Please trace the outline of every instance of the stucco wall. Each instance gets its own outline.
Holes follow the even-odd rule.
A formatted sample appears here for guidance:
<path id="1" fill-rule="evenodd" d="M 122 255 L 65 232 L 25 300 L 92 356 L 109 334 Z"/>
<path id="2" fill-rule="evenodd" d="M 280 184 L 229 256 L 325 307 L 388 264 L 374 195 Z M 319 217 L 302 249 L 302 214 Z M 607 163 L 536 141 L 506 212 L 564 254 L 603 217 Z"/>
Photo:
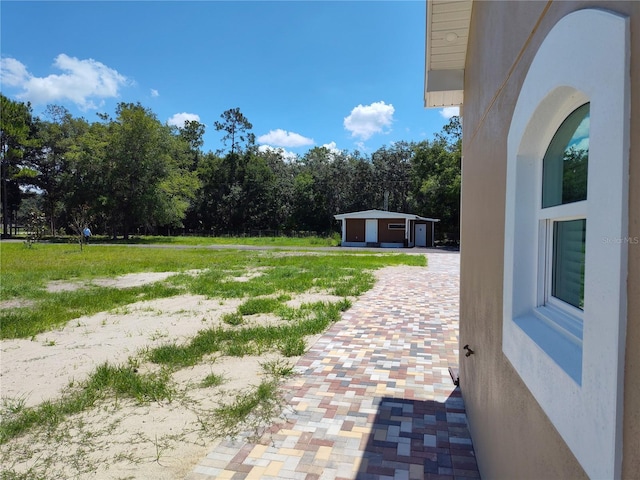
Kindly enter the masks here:
<path id="1" fill-rule="evenodd" d="M 524 78 L 537 49 L 555 23 L 569 12 L 583 8 L 599 7 L 631 15 L 632 87 L 629 210 L 629 238 L 628 317 L 624 399 L 623 462 L 623 478 L 637 478 L 640 468 L 640 348 L 640 259 L 640 244 L 634 244 L 633 239 L 640 239 L 640 136 L 632 132 L 640 132 L 640 2 L 561 2 L 531 1 L 525 2 L 479 1 L 474 2 L 465 76 L 461 233 L 461 273 L 460 344 L 469 344 L 476 353 L 470 357 L 460 356 L 460 379 L 479 465 L 484 478 L 552 479 L 585 477 L 584 471 L 502 352 L 502 335 L 504 226 L 507 137 L 515 104 Z"/>

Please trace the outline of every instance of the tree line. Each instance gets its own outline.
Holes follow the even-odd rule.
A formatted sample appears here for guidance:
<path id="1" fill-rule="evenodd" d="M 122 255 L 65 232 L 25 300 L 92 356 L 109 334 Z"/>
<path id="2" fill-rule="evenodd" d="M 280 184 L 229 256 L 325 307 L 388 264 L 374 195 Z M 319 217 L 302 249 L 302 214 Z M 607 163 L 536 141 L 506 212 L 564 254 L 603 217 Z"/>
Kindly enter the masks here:
<path id="1" fill-rule="evenodd" d="M 127 238 L 139 234 L 192 234 L 215 235 L 252 230 L 303 231 L 325 234 L 339 230 L 334 214 L 371 209 L 384 209 L 441 219 L 436 235 L 441 240 L 457 242 L 459 235 L 461 132 L 459 119 L 455 116 L 433 139 L 416 142 L 397 142 L 366 155 L 356 151 L 332 151 L 323 147 L 315 147 L 293 160 L 286 158 L 280 150 L 259 150 L 249 121 L 238 108 L 226 110 L 212 126 L 223 134 L 221 150 L 203 152 L 204 124 L 188 120 L 181 128 L 162 123 L 152 111 L 138 103 L 119 103 L 113 117 L 99 113 L 95 122 L 72 116 L 65 107 L 50 105 L 41 118 L 33 115 L 30 104 L 14 101 L 0 94 L 2 235 L 10 236 L 18 227 L 39 218 L 48 235 L 70 233 L 86 222 L 95 233 Z"/>

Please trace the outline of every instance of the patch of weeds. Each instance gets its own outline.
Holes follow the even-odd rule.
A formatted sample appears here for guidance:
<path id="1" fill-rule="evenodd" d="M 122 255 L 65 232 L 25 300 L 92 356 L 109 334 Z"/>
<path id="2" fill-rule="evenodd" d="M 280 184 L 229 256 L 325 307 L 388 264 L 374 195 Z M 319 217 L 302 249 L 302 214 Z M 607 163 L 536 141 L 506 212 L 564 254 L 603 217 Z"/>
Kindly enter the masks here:
<path id="1" fill-rule="evenodd" d="M 260 298 L 253 298 L 249 299 L 239 306 L 237 311 L 242 315 L 251 315 L 263 313 L 270 313 L 277 309 L 283 302 L 277 298 L 265 297 Z"/>
<path id="2" fill-rule="evenodd" d="M 289 321 L 301 318 L 305 315 L 300 309 L 292 307 L 282 304 L 276 308 L 272 313 L 280 318 L 284 320 Z"/>
<path id="3" fill-rule="evenodd" d="M 340 318 L 341 312 L 349 308 L 351 304 L 347 299 L 334 303 L 317 302 L 312 304 L 305 304 L 295 311 L 286 310 L 293 320 L 284 325 L 268 326 L 257 326 L 240 329 L 233 329 L 213 328 L 200 331 L 189 343 L 184 345 L 170 344 L 158 347 L 149 351 L 149 360 L 154 363 L 165 365 L 175 368 L 196 365 L 204 355 L 219 352 L 231 356 L 242 356 L 252 354 L 259 354 L 272 349 L 278 349 L 286 342 L 292 342 L 288 347 L 291 352 L 300 350 L 301 341 L 304 336 L 321 333 L 332 323 Z"/>
<path id="4" fill-rule="evenodd" d="M 261 428 L 269 424 L 273 418 L 281 412 L 283 401 L 278 388 L 278 382 L 274 380 L 262 382 L 256 389 L 239 393 L 232 403 L 215 409 L 214 416 L 217 429 L 221 435 L 235 437 L 243 430 L 252 429 L 257 437 Z"/>
<path id="5" fill-rule="evenodd" d="M 286 357 L 300 356 L 304 354 L 306 349 L 306 344 L 304 338 L 296 337 L 289 337 L 282 341 L 279 347 L 280 352 Z"/>
<path id="6" fill-rule="evenodd" d="M 134 357 L 129 357 L 127 361 L 127 364 L 130 369 L 136 374 L 140 366 L 140 360 Z"/>
<path id="7" fill-rule="evenodd" d="M 294 372 L 294 367 L 288 361 L 280 359 L 268 361 L 261 364 L 262 369 L 263 367 L 264 372 L 271 376 L 277 378 L 293 376 Z"/>
<path id="8" fill-rule="evenodd" d="M 165 440 L 166 441 L 158 441 L 158 437 L 156 433 L 155 437 L 154 442 L 153 441 L 155 448 L 155 459 L 156 463 L 160 464 L 160 459 L 164 451 L 169 447 L 169 443 Z"/>
<path id="9" fill-rule="evenodd" d="M 233 326 L 237 326 L 243 323 L 243 316 L 241 313 L 237 312 L 231 312 L 233 313 L 228 313 L 223 315 L 222 317 L 222 321 L 227 324 Z"/>
<path id="10" fill-rule="evenodd" d="M 26 396 L 19 397 L 2 397 L 2 407 L 1 412 L 3 418 L 8 415 L 15 415 L 19 413 L 24 410 L 26 402 Z"/>
<path id="11" fill-rule="evenodd" d="M 149 338 L 151 341 L 155 341 L 169 336 L 168 332 L 159 330 L 156 330 L 150 334 Z"/>
<path id="12" fill-rule="evenodd" d="M 97 287 L 89 290 L 80 290 L 50 294 L 32 308 L 19 308 L 0 311 L 0 324 L 2 328 L 0 334 L 1 338 L 27 338 L 33 335 L 64 325 L 70 320 L 104 311 L 114 310 L 119 307 L 125 311 L 130 312 L 128 304 L 138 301 L 175 296 L 180 290 L 158 283 L 144 286 L 122 289 Z"/>
<path id="13" fill-rule="evenodd" d="M 222 385 L 225 381 L 224 376 L 219 374 L 211 373 L 204 378 L 200 383 L 200 387 L 204 388 L 215 387 Z"/>
<path id="14" fill-rule="evenodd" d="M 140 402 L 151 401 L 171 400 L 174 391 L 168 384 L 169 376 L 168 372 L 164 371 L 157 374 L 141 374 L 137 373 L 137 368 L 132 368 L 129 366 L 111 366 L 106 363 L 99 366 L 89 379 L 88 384 L 85 388 L 99 392 L 111 392 L 120 397 L 134 398 Z"/>
<path id="15" fill-rule="evenodd" d="M 70 415 L 82 412 L 94 406 L 97 401 L 108 395 L 112 395 L 116 397 L 134 398 L 140 402 L 171 400 L 174 394 L 174 389 L 169 383 L 169 374 L 165 369 L 158 373 L 138 374 L 131 365 L 121 366 L 111 366 L 106 363 L 99 366 L 93 374 L 86 380 L 77 384 L 63 395 L 60 399 L 53 401 L 46 401 L 35 407 L 22 408 L 13 415 L 3 415 L 0 421 L 0 444 L 4 444 L 9 440 L 20 435 L 34 427 L 40 427 L 52 429 L 61 423 L 64 419 Z"/>
<path id="16" fill-rule="evenodd" d="M 223 352 L 225 355 L 233 357 L 243 357 L 252 353 L 256 353 L 252 346 L 246 343 L 236 342 L 229 342 L 224 349 Z"/>
<path id="17" fill-rule="evenodd" d="M 130 464 L 134 464 L 136 465 L 141 463 L 141 459 L 137 457 L 131 452 L 121 452 L 115 455 L 114 455 L 113 459 L 114 463 L 121 462 L 125 462 Z M 135 478 L 133 477 L 125 477 L 128 478 Z"/>
<path id="18" fill-rule="evenodd" d="M 125 305 L 125 306 L 118 307 L 111 310 L 111 313 L 117 315 L 128 315 L 132 313 L 132 309 L 129 305 Z M 106 320 L 103 320 L 102 325 L 106 325 Z"/>

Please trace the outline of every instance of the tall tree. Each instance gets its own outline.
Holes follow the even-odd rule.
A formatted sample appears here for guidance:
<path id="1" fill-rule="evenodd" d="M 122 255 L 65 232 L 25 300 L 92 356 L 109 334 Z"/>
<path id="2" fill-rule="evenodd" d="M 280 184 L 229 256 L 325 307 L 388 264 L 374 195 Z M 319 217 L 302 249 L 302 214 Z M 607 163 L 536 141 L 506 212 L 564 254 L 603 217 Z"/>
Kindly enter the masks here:
<path id="1" fill-rule="evenodd" d="M 223 131 L 224 133 L 222 140 L 225 146 L 230 142 L 230 152 L 232 156 L 235 153 L 240 153 L 242 149 L 242 143 L 246 143 L 249 147 L 255 143 L 255 138 L 251 131 L 253 127 L 246 117 L 241 112 L 239 108 L 233 108 L 225 111 L 221 115 L 223 122 L 217 121 L 214 124 L 216 131 Z"/>
<path id="2" fill-rule="evenodd" d="M 414 210 L 418 213 L 427 216 L 439 218 L 438 233 L 440 240 L 451 242 L 458 242 L 460 229 L 461 146 L 461 131 L 458 117 L 453 117 L 433 141 L 424 141 L 414 145 L 414 156 L 412 161 L 410 201 Z"/>
<path id="3" fill-rule="evenodd" d="M 36 184 L 43 193 L 44 208 L 49 222 L 50 231 L 52 235 L 56 233 L 58 226 L 68 223 L 64 217 L 67 209 L 65 198 L 74 195 L 76 189 L 82 186 L 77 185 L 70 170 L 70 152 L 76 149 L 78 141 L 89 128 L 88 123 L 83 119 L 74 118 L 65 107 L 49 105 L 45 112 L 46 120 L 37 122 L 40 147 L 35 161 L 38 174 Z"/>
<path id="4" fill-rule="evenodd" d="M 227 183 L 227 179 L 223 168 L 223 159 L 211 152 L 208 152 L 200 159 L 197 171 L 197 173 L 201 186 L 193 203 L 192 209 L 189 213 L 189 225 L 191 229 L 198 231 L 214 234 L 222 229 L 222 217 L 220 213 L 220 200 L 225 193 Z"/>
<path id="5" fill-rule="evenodd" d="M 376 193 L 376 207 L 378 208 L 396 212 L 407 212 L 409 208 L 407 201 L 410 184 L 411 159 L 413 155 L 412 144 L 405 142 L 397 142 L 393 146 L 389 147 L 384 146 L 372 154 L 372 162 L 374 170 L 375 183 L 378 189 Z"/>
<path id="6" fill-rule="evenodd" d="M 197 169 L 199 159 L 201 155 L 201 150 L 200 150 L 204 143 L 203 137 L 206 129 L 205 125 L 197 121 L 186 120 L 182 128 L 178 128 L 179 136 L 180 138 L 188 148 L 191 159 L 191 163 L 190 170 L 192 171 Z"/>
<path id="7" fill-rule="evenodd" d="M 36 145 L 33 119 L 30 104 L 13 101 L 0 93 L 0 178 L 2 193 L 1 199 L 3 223 L 3 236 L 10 236 L 10 218 L 19 207 L 21 199 L 20 184 L 23 179 L 32 177 L 33 170 L 29 169 L 27 156 L 30 148 Z"/>
<path id="8" fill-rule="evenodd" d="M 148 227 L 152 225 L 160 197 L 159 185 L 167 178 L 169 165 L 168 127 L 163 126 L 152 112 L 139 104 L 120 103 L 116 109 L 117 117 L 111 128 L 109 151 L 109 183 L 111 188 L 109 203 L 112 226 L 115 234 L 119 225 L 123 234 L 126 240 L 134 228 L 141 226 Z"/>

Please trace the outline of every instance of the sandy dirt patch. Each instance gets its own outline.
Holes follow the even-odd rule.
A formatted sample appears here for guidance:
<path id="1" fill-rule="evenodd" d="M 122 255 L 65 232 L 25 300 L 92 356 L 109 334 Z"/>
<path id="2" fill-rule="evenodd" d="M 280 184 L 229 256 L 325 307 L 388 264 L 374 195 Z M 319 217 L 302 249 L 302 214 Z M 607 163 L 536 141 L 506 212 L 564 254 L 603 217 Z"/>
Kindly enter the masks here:
<path id="1" fill-rule="evenodd" d="M 171 375 L 177 391 L 171 402 L 138 403 L 130 399 L 106 400 L 91 410 L 70 417 L 51 431 L 34 431 L 0 446 L 0 469 L 26 473 L 26 478 L 129 479 L 158 480 L 182 478 L 219 442 L 212 414 L 216 408 L 250 388 L 258 385 L 265 376 L 263 365 L 267 362 L 287 362 L 293 366 L 298 358 L 284 358 L 272 352 L 262 356 L 237 358 L 211 356 L 196 366 L 180 370 Z M 236 311 L 241 300 L 221 300 L 192 295 L 181 295 L 175 297 L 131 304 L 115 310 L 73 320 L 63 328 L 37 335 L 32 339 L 4 340 L 0 342 L 0 389 L 3 401 L 3 414 L 20 405 L 33 406 L 58 398 L 70 384 L 83 380 L 104 362 L 114 365 L 125 364 L 131 358 L 142 358 L 140 353 L 148 348 L 175 341 L 179 343 L 190 339 L 200 330 L 224 324 L 221 319 L 224 314 Z M 91 283 L 112 286 L 132 286 L 163 280 L 174 273 L 151 274 L 145 273 Z M 337 301 L 338 297 L 308 293 L 291 299 L 290 306 L 317 301 Z M 222 375 L 225 381 L 218 387 L 202 387 L 201 382 L 211 373 Z M 266 314 L 247 319 L 252 324 L 275 323 L 279 320 Z M 58 282 L 54 288 L 83 288 L 78 282 Z M 141 372 L 159 367 L 142 363 L 138 366 Z M 320 337 L 307 338 L 308 347 Z"/>
<path id="2" fill-rule="evenodd" d="M 82 288 L 87 288 L 93 285 L 102 287 L 123 288 L 129 288 L 136 287 L 165 280 L 171 276 L 175 275 L 175 272 L 145 272 L 141 273 L 133 273 L 111 278 L 93 279 L 89 281 L 73 281 L 63 280 L 50 282 L 47 286 L 47 291 L 51 293 L 66 291 L 73 291 Z M 199 274 L 199 270 L 192 270 L 184 272 L 191 275 Z"/>

